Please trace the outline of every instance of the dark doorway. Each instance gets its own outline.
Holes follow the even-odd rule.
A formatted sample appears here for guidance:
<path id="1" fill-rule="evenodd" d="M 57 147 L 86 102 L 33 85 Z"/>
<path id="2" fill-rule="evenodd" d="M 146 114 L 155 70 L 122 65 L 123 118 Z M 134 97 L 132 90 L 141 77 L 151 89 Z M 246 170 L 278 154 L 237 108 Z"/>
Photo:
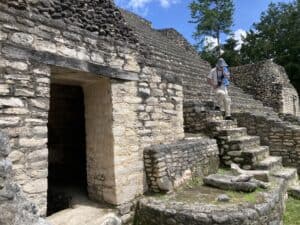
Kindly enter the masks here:
<path id="1" fill-rule="evenodd" d="M 82 88 L 79 86 L 74 86 L 51 84 L 50 99 L 50 109 L 48 123 L 48 139 L 49 159 L 48 192 L 48 208 L 47 212 L 48 216 L 58 211 L 68 208 L 73 194 L 77 191 L 87 195 L 86 153 L 86 151 L 84 105 L 84 96 Z"/>

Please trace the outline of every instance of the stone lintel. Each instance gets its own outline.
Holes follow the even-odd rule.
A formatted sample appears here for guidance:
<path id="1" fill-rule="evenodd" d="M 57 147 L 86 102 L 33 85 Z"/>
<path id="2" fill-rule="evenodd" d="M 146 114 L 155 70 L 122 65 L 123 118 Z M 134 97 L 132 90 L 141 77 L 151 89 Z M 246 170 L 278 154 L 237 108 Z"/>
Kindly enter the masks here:
<path id="1" fill-rule="evenodd" d="M 137 73 L 125 71 L 122 71 L 118 69 L 112 68 L 108 66 L 99 65 L 89 62 L 72 58 L 61 56 L 53 53 L 37 51 L 32 49 L 27 48 L 4 42 L 0 42 L 2 50 L 2 52 L 14 52 L 18 59 L 28 60 L 28 59 L 36 61 L 41 63 L 72 69 L 81 71 L 88 72 L 111 78 L 125 80 L 135 81 L 139 80 Z"/>

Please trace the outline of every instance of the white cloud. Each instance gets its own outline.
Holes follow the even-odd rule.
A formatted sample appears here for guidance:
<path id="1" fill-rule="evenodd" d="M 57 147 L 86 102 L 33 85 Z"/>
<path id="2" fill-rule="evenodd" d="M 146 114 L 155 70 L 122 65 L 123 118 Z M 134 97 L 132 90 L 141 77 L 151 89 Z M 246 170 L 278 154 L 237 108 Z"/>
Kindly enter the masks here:
<path id="1" fill-rule="evenodd" d="M 205 47 L 209 50 L 212 50 L 219 45 L 218 44 L 217 38 L 215 38 L 211 36 L 205 36 L 204 41 L 204 43 L 203 43 Z"/>
<path id="2" fill-rule="evenodd" d="M 116 4 L 122 7 L 130 9 L 137 11 L 138 10 L 144 10 L 152 3 L 159 3 L 161 7 L 166 8 L 170 7 L 173 4 L 180 2 L 180 0 L 115 0 Z"/>
<path id="3" fill-rule="evenodd" d="M 240 50 L 242 45 L 244 42 L 243 40 L 247 35 L 246 31 L 242 29 L 237 29 L 239 30 L 236 30 L 232 36 L 233 39 L 237 41 L 237 47 L 236 45 L 235 50 L 239 51 Z"/>

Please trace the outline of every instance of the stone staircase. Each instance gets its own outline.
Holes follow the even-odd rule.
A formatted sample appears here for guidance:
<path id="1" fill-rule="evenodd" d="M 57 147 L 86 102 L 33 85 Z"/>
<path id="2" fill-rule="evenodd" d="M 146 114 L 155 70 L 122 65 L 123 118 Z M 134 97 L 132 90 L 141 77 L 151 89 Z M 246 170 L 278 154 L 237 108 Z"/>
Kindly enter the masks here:
<path id="1" fill-rule="evenodd" d="M 298 178 L 297 169 L 291 168 L 286 168 L 282 166 L 282 161 L 281 157 L 274 156 L 270 156 L 269 147 L 261 145 L 259 136 L 251 136 L 247 134 L 247 129 L 244 127 L 238 127 L 236 120 L 224 120 L 223 113 L 219 111 L 210 110 L 206 112 L 207 132 L 210 136 L 216 139 L 219 147 L 221 164 L 226 167 L 230 166 L 233 163 L 238 164 L 243 170 L 264 170 L 269 171 L 269 174 L 274 177 L 282 178 L 287 181 L 290 189 L 291 189 L 291 193 L 300 190 L 300 185 Z"/>

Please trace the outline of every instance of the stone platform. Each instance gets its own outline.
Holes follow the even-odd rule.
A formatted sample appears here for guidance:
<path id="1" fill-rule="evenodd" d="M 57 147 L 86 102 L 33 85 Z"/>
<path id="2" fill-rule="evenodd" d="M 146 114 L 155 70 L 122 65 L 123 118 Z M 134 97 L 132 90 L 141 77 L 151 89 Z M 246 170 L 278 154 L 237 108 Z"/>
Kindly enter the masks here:
<path id="1" fill-rule="evenodd" d="M 267 190 L 260 190 L 250 194 L 244 194 L 237 192 L 226 192 L 221 190 L 203 186 L 186 187 L 174 194 L 162 196 L 150 197 L 146 197 L 139 202 L 139 206 L 137 212 L 136 224 L 141 225 L 147 224 L 148 225 L 196 224 L 207 225 L 219 224 L 234 225 L 278 225 L 282 224 L 282 217 L 284 209 L 284 201 L 285 201 L 287 185 L 282 179 L 274 179 L 271 183 L 271 187 Z M 219 202 L 216 200 L 222 193 L 230 196 L 229 202 Z"/>

